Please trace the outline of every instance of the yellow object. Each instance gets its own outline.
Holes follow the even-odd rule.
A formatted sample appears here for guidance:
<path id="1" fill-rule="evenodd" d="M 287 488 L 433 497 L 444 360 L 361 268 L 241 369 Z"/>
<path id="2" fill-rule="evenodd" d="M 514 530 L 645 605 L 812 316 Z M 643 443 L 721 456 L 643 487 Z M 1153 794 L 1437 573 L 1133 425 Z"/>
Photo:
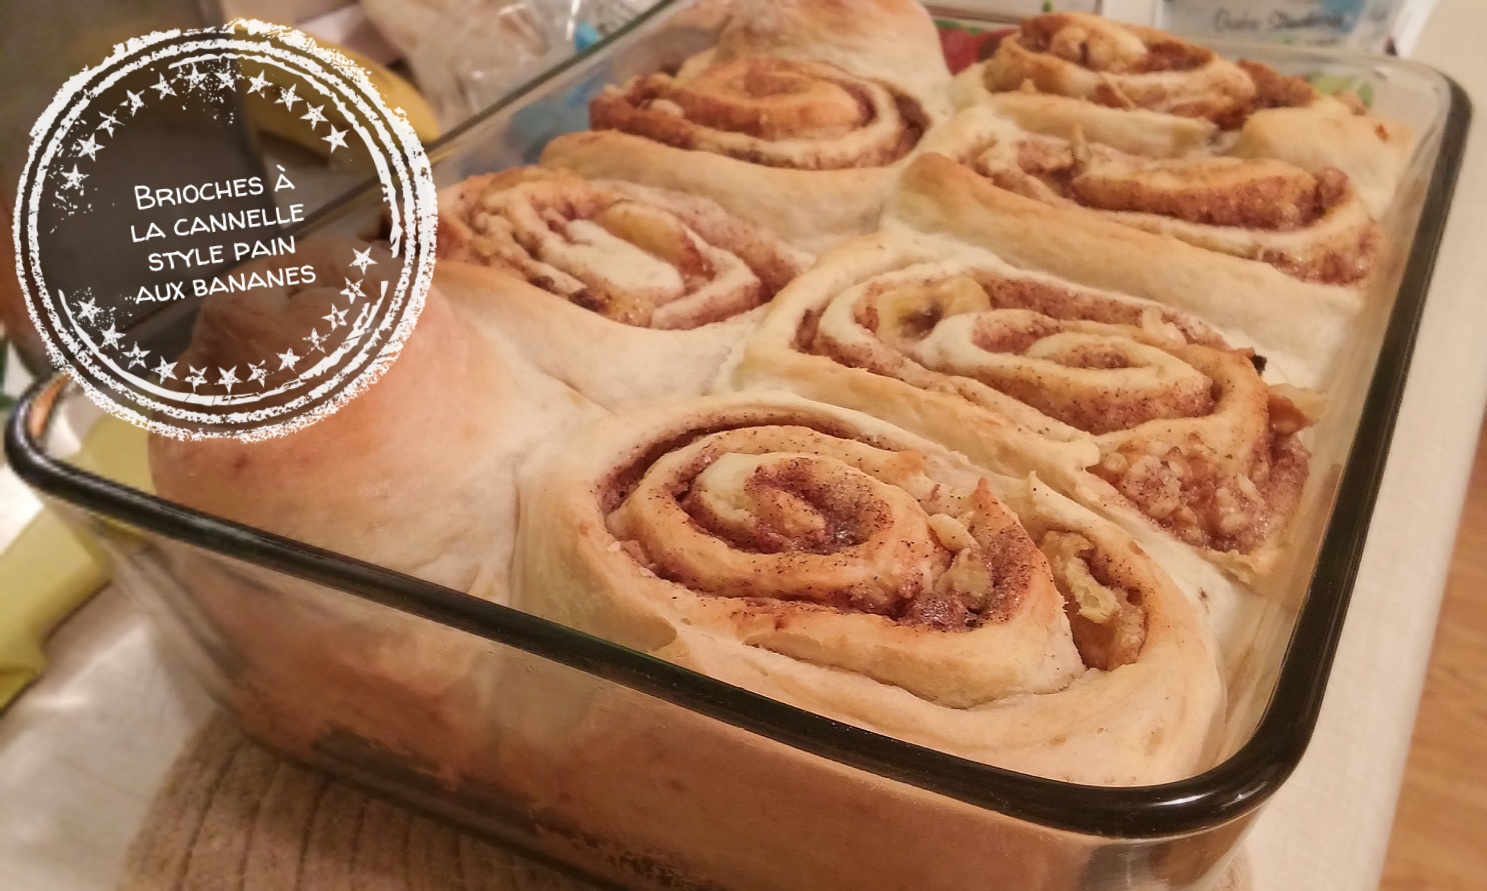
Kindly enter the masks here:
<path id="1" fill-rule="evenodd" d="M 148 433 L 143 428 L 111 416 L 104 416 L 95 423 L 86 435 L 79 451 L 69 462 L 80 468 L 128 487 L 153 493 L 147 455 Z"/>
<path id="2" fill-rule="evenodd" d="M 328 143 L 310 131 L 298 113 L 275 101 L 280 91 L 292 87 L 298 81 L 275 66 L 264 66 L 263 74 L 272 86 L 271 90 L 247 95 L 246 102 L 248 116 L 256 128 L 307 148 L 323 156 L 328 155 Z M 378 63 L 352 49 L 311 37 L 320 46 L 340 52 L 365 70 L 372 84 L 389 107 L 401 109 L 421 141 L 428 143 L 439 137 L 440 131 L 436 116 L 420 92 L 409 82 Z M 325 111 L 328 122 L 343 130 L 348 124 L 333 108 L 327 107 Z"/>
<path id="3" fill-rule="evenodd" d="M 92 544 L 73 532 L 52 510 L 44 508 L 0 555 L 0 666 L 0 709 L 36 678 L 45 666 L 43 643 L 63 620 L 109 581 L 105 561 Z M 146 450 L 146 431 L 114 417 L 104 417 L 92 427 L 73 463 L 108 479 L 148 491 L 150 487 Z"/>

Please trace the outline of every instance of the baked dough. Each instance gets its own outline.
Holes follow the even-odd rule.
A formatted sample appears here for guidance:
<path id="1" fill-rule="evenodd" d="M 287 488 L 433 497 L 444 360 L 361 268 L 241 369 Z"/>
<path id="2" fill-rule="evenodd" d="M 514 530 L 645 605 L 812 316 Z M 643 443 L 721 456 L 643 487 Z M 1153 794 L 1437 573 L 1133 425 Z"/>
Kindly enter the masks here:
<path id="1" fill-rule="evenodd" d="M 1025 19 L 1020 31 L 1002 41 L 993 57 L 956 75 L 950 92 L 957 107 L 986 105 L 1031 131 L 1073 140 L 1076 134 L 1130 153 L 1159 158 L 1212 154 L 1285 161 L 1313 174 L 1333 167 L 1346 173 L 1373 218 L 1382 218 L 1392 203 L 1414 147 L 1412 134 L 1404 125 L 1369 114 L 1357 97 L 1338 98 L 1321 93 L 1302 78 L 1287 76 L 1254 61 L 1227 62 L 1206 49 L 1156 31 L 1081 14 L 1051 14 Z"/>
<path id="2" fill-rule="evenodd" d="M 1243 61 L 1238 63 L 1258 86 L 1254 107 L 1244 121 L 1233 144 L 1224 149 L 1224 154 L 1246 158 L 1270 158 L 1291 163 L 1311 173 L 1331 167 L 1346 173 L 1374 218 L 1382 219 L 1391 207 L 1413 152 L 1414 137 L 1408 126 L 1370 114 L 1362 102 L 1350 94 L 1341 94 L 1347 101 L 1321 93 L 1300 77 L 1288 77 L 1258 63 Z"/>
<path id="3" fill-rule="evenodd" d="M 1057 137 L 1071 142 L 1080 139 L 1150 158 L 1176 158 L 1209 153 L 1211 141 L 1218 132 L 1217 126 L 1206 120 L 1137 109 L 1110 108 L 1082 100 L 1042 94 L 1026 89 L 993 93 L 985 91 L 976 77 L 976 69 L 968 69 L 956 76 L 951 90 L 959 107 L 986 106 L 1026 131 Z"/>
<path id="4" fill-rule="evenodd" d="M 544 460 L 524 482 L 515 603 L 521 608 L 818 713 L 985 763 L 1073 782 L 1126 785 L 1179 779 L 1200 768 L 1223 701 L 1214 647 L 1198 611 L 1124 532 L 1038 483 L 978 472 L 963 459 L 873 417 L 780 394 L 740 394 L 634 412 L 581 433 L 578 446 Z"/>
<path id="5" fill-rule="evenodd" d="M 942 233 L 971 244 L 984 246 L 1018 268 L 1046 271 L 1071 282 L 1151 300 L 1194 313 L 1225 332 L 1236 344 L 1258 348 L 1279 381 L 1307 388 L 1325 388 L 1332 365 L 1346 342 L 1350 321 L 1362 307 L 1364 297 L 1354 289 L 1299 281 L 1266 264 L 1196 247 L 1172 237 L 1143 231 L 1085 211 L 1061 208 L 998 187 L 966 167 L 941 155 L 927 152 L 905 170 L 885 214 L 885 229 Z"/>
<path id="6" fill-rule="evenodd" d="M 986 250 L 942 238 L 903 233 L 873 236 L 842 247 L 785 292 L 728 377 L 728 385 L 782 387 L 816 399 L 874 413 L 954 448 L 986 467 L 1038 474 L 1058 489 L 1121 520 L 1135 531 L 1154 525 L 1242 576 L 1270 569 L 1307 478 L 1309 454 L 1296 435 L 1312 421 L 1292 400 L 1313 405 L 1308 395 L 1264 383 L 1252 352 L 1231 348 L 1215 330 L 1191 316 L 1157 304 L 1070 284 L 1046 275 L 1014 268 Z"/>
<path id="7" fill-rule="evenodd" d="M 468 179 L 441 195 L 440 259 L 435 281 L 481 329 L 509 337 L 530 361 L 610 409 L 667 396 L 700 394 L 729 353 L 762 319 L 762 306 L 813 259 L 704 198 L 617 181 L 587 181 L 571 173 L 523 168 Z"/>
<path id="8" fill-rule="evenodd" d="M 715 48 L 692 62 L 696 66 L 756 57 L 822 62 L 890 83 L 916 99 L 932 114 L 944 109 L 944 90 L 949 76 L 937 27 L 922 5 L 914 0 L 735 0 L 730 24 L 724 29 Z"/>
<path id="9" fill-rule="evenodd" d="M 469 590 L 479 575 L 502 575 L 515 533 L 514 458 L 575 419 L 595 414 L 593 407 L 567 387 L 517 362 L 461 319 L 436 287 L 429 292 L 419 321 L 396 360 L 375 384 L 317 423 L 281 437 L 252 442 L 231 438 L 184 440 L 152 435 L 149 451 L 153 481 L 159 496 L 211 514 L 461 590 Z M 204 303 L 187 357 L 190 361 L 228 367 L 299 344 L 299 336 L 330 309 L 336 285 L 268 291 L 241 292 Z M 356 244 L 299 245 L 298 256 L 320 269 L 319 281 L 339 283 L 330 272 L 346 268 Z M 411 492 L 438 510 L 416 510 L 403 498 Z M 373 257 L 393 266 L 385 252 L 374 248 Z M 378 265 L 366 273 L 375 282 Z"/>
<path id="10" fill-rule="evenodd" d="M 847 0 L 831 3 L 792 0 L 744 4 L 715 47 L 690 62 L 675 76 L 656 74 L 607 88 L 590 106 L 593 131 L 559 136 L 543 152 L 543 166 L 569 169 L 591 178 L 618 179 L 703 195 L 807 250 L 816 251 L 843 237 L 872 230 L 893 177 L 926 131 L 948 114 L 948 73 L 933 22 L 922 6 L 910 0 Z"/>
<path id="11" fill-rule="evenodd" d="M 1247 113 L 1256 95 L 1256 86 L 1244 70 L 1208 49 L 1157 30 L 1113 22 L 1098 16 L 1074 13 L 1051 13 L 1024 19 L 1018 31 L 1004 38 L 991 58 L 969 70 L 988 92 L 1004 92 L 1029 84 L 1038 92 L 1092 102 L 1106 107 L 1136 109 L 1217 122 L 1237 120 Z"/>
<path id="12" fill-rule="evenodd" d="M 1246 120 L 1229 155 L 1242 158 L 1271 158 L 1285 161 L 1311 173 L 1331 167 L 1345 172 L 1367 208 L 1376 219 L 1383 219 L 1391 208 L 1415 147 L 1412 135 L 1405 126 L 1370 115 L 1360 115 L 1335 107 L 1322 114 L 1311 108 L 1276 108 L 1258 111 Z"/>
<path id="13" fill-rule="evenodd" d="M 1074 141 L 1025 131 L 987 106 L 965 109 L 924 141 L 924 151 L 941 153 L 962 163 L 1002 189 L 1066 210 L 1072 224 L 1082 211 L 1160 235 L 1169 235 L 1196 246 L 1270 264 L 1293 278 L 1308 282 L 1362 287 L 1377 265 L 1384 238 L 1345 174 L 1334 168 L 1324 168 L 1315 175 L 1285 162 L 1261 159 L 1211 158 L 1147 159 L 1075 137 Z"/>
<path id="14" fill-rule="evenodd" d="M 535 444 L 554 441 L 574 421 L 600 412 L 565 386 L 515 362 L 475 330 L 433 288 L 401 353 L 376 383 L 332 414 L 285 436 L 250 442 L 227 438 L 184 440 L 152 435 L 148 452 L 154 486 L 160 497 L 223 519 L 462 591 L 479 587 L 482 596 L 505 603 L 516 524 L 516 463 Z M 213 642 L 211 658 L 223 660 L 231 685 L 224 692 L 257 733 L 294 752 L 306 753 L 327 734 L 348 735 L 451 778 L 472 764 L 492 734 L 496 647 L 462 632 L 270 570 L 227 560 L 193 547 L 161 543 L 190 594 L 179 613 L 197 618 L 193 636 Z M 332 305 L 333 286 L 235 293 L 205 302 L 184 361 L 232 367 L 293 346 Z M 301 243 L 296 258 L 315 265 L 321 282 L 348 265 L 357 242 Z M 379 271 L 395 266 L 386 252 L 374 247 L 366 285 L 371 291 Z"/>

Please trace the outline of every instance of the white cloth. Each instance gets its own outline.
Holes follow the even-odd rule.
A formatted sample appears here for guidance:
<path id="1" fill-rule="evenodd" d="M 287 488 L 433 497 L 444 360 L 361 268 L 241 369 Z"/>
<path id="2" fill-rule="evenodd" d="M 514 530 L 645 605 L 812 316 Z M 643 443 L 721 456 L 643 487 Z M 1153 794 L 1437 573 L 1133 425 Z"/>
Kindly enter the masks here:
<path id="1" fill-rule="evenodd" d="M 100 891 L 115 888 L 127 849 L 163 777 L 190 735 L 205 722 L 213 707 L 194 681 L 181 677 L 158 650 L 143 617 L 117 589 L 109 588 L 80 610 L 54 637 L 48 650 L 51 661 L 44 675 L 0 717 L 0 886 L 10 891 Z"/>

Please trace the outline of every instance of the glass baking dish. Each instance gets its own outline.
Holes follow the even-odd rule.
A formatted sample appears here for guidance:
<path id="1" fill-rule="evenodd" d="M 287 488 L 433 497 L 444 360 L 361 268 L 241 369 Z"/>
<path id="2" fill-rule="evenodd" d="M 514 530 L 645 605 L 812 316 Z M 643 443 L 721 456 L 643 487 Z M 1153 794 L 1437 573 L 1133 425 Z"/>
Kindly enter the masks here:
<path id="1" fill-rule="evenodd" d="M 24 397 L 6 428 L 6 449 L 14 469 L 77 525 L 102 540 L 123 583 L 218 700 L 255 736 L 293 756 L 317 764 L 600 881 L 634 888 L 987 888 L 1032 891 L 1215 887 L 1255 814 L 1297 765 L 1316 720 L 1368 527 L 1465 139 L 1470 103 L 1451 81 L 1415 63 L 1270 47 L 1224 51 L 1259 59 L 1290 72 L 1326 72 L 1371 85 L 1377 111 L 1411 125 L 1419 141 L 1400 199 L 1385 226 L 1394 249 L 1330 393 L 1328 418 L 1315 444 L 1317 479 L 1293 547 L 1288 583 L 1266 599 L 1231 658 L 1229 733 L 1220 764 L 1195 778 L 1158 786 L 1111 788 L 1071 785 L 974 763 L 824 718 L 535 617 L 374 565 L 185 508 L 74 467 L 53 453 L 57 419 L 90 408 L 63 374 L 40 382 Z M 714 32 L 686 17 L 690 2 L 675 0 L 658 8 L 453 133 L 430 151 L 441 188 L 474 174 L 532 162 L 551 136 L 586 126 L 586 102 L 605 84 L 669 67 L 709 45 Z M 309 221 L 313 231 L 365 231 L 376 226 L 373 200 L 353 196 Z M 989 27 L 997 21 L 935 6 L 953 26 Z"/>

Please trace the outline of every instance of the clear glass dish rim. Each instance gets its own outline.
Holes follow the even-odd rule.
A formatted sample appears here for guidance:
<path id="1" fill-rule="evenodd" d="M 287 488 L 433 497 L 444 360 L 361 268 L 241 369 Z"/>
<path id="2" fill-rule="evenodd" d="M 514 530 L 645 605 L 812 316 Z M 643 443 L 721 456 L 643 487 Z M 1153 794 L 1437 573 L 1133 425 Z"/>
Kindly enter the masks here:
<path id="1" fill-rule="evenodd" d="M 1354 440 L 1339 481 L 1339 491 L 1305 598 L 1280 665 L 1274 693 L 1250 739 L 1229 758 L 1195 777 L 1171 783 L 1133 787 L 1086 786 L 1021 774 L 880 735 L 787 705 L 650 656 L 525 613 L 359 560 L 195 511 L 79 469 L 47 454 L 43 442 L 71 378 L 61 370 L 35 382 L 16 405 L 4 429 L 6 456 L 17 475 L 38 491 L 96 514 L 222 555 L 296 576 L 574 668 L 812 754 L 1027 822 L 1084 835 L 1127 839 L 1172 837 L 1210 830 L 1251 813 L 1274 793 L 1300 762 L 1316 723 L 1371 520 L 1447 215 L 1464 151 L 1472 104 L 1457 82 L 1417 62 L 1388 61 L 1431 73 L 1445 81 L 1450 95 L 1440 146 Z M 462 136 L 548 82 L 610 48 L 684 0 L 666 0 L 601 42 L 520 87 L 506 99 L 464 123 L 429 148 L 436 163 Z M 354 209 L 364 198 L 355 192 L 307 220 L 306 229 L 317 228 Z M 1007 20 L 931 4 L 935 16 L 993 22 Z M 1297 53 L 1346 61 L 1372 58 L 1305 48 Z"/>

